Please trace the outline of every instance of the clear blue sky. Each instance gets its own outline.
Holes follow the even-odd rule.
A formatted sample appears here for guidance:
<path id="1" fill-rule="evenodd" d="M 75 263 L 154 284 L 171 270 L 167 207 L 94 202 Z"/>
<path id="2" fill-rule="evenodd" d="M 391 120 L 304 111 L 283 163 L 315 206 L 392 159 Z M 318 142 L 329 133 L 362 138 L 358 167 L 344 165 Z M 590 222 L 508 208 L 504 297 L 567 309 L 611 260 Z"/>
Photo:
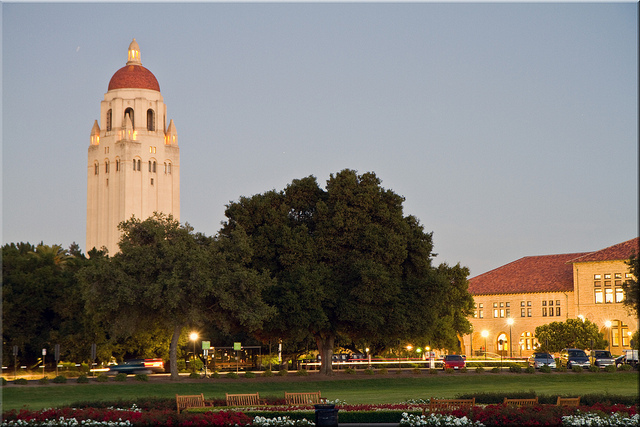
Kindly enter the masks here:
<path id="1" fill-rule="evenodd" d="M 209 236 L 218 232 L 228 201 L 284 187 L 294 179 L 314 174 L 323 185 L 330 174 L 346 168 L 375 172 L 386 187 L 405 197 L 405 213 L 418 217 L 427 231 L 433 231 L 438 262 L 467 265 L 474 276 L 525 256 L 597 250 L 638 235 L 638 4 L 590 4 L 323 3 L 229 4 L 220 3 L 2 4 L 2 223 L 2 241 L 69 245 L 75 241 L 84 249 L 86 212 L 86 163 L 90 132 L 111 76 L 125 64 L 128 45 L 135 36 L 141 49 L 142 63 L 157 76 L 168 111 L 177 128 L 181 152 L 181 220 Z"/>

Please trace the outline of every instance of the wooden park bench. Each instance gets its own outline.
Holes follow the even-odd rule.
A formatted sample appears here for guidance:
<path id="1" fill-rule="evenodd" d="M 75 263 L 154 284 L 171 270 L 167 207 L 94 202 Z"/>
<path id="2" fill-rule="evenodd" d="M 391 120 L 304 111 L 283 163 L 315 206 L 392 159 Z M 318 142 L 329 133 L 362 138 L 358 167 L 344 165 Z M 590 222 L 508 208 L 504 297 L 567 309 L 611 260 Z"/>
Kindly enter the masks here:
<path id="1" fill-rule="evenodd" d="M 526 406 L 533 406 L 538 405 L 538 397 L 529 399 L 510 399 L 505 397 L 503 403 L 504 405 L 511 406 L 523 407 Z"/>
<path id="2" fill-rule="evenodd" d="M 557 402 L 557 406 L 561 406 L 578 407 L 580 402 L 580 397 L 574 398 L 562 397 L 558 396 Z"/>
<path id="3" fill-rule="evenodd" d="M 326 402 L 326 398 L 322 398 L 320 391 L 316 392 L 291 393 L 285 392 L 285 400 L 287 405 L 299 405 L 316 404 L 320 404 Z"/>
<path id="4" fill-rule="evenodd" d="M 470 409 L 475 405 L 475 398 L 469 399 L 439 399 L 431 398 L 429 404 L 429 412 L 444 411 L 448 411 Z"/>
<path id="5" fill-rule="evenodd" d="M 265 401 L 260 399 L 259 393 L 247 394 L 230 394 L 226 393 L 226 402 L 227 406 L 261 406 L 265 405 Z"/>
<path id="6" fill-rule="evenodd" d="M 198 408 L 206 406 L 203 394 L 195 395 L 176 395 L 176 400 L 177 410 L 179 414 L 183 409 L 191 408 Z"/>

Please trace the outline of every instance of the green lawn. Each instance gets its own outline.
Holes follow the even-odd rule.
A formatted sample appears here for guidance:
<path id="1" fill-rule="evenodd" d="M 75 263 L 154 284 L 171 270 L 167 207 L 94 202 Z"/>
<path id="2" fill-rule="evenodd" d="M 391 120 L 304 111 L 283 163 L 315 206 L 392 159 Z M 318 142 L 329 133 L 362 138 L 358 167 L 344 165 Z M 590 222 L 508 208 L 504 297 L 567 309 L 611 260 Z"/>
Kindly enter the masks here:
<path id="1" fill-rule="evenodd" d="M 340 399 L 350 404 L 367 403 L 397 403 L 412 399 L 435 397 L 450 398 L 462 393 L 502 391 L 507 397 L 510 392 L 534 390 L 537 394 L 557 394 L 580 395 L 604 392 L 617 395 L 638 396 L 638 373 L 596 373 L 510 374 L 498 375 L 486 372 L 482 374 L 470 372 L 465 373 L 411 376 L 390 374 L 385 376 L 365 377 L 361 374 L 354 378 L 345 379 L 346 374 L 340 373 L 332 380 L 314 380 L 313 375 L 285 382 L 250 379 L 190 380 L 185 378 L 177 382 L 138 382 L 131 377 L 125 383 L 54 384 L 43 386 L 2 386 L 2 411 L 26 406 L 31 409 L 54 407 L 81 401 L 129 399 L 152 396 L 173 398 L 177 394 L 195 394 L 204 393 L 205 398 L 224 398 L 226 393 L 244 393 L 259 392 L 263 396 L 283 396 L 284 391 L 321 391 L 323 396 L 332 399 Z"/>

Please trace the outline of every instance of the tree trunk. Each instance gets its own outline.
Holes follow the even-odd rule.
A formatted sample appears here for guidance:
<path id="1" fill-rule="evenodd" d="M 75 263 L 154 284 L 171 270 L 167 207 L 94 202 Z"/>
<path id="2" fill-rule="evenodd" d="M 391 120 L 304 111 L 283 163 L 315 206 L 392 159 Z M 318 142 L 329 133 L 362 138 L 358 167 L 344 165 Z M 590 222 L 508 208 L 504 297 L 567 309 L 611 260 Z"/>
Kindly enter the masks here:
<path id="1" fill-rule="evenodd" d="M 170 346 L 170 380 L 178 380 L 179 378 L 177 360 L 177 350 L 179 338 L 182 332 L 183 326 L 177 324 L 174 328 L 173 334 Z"/>
<path id="2" fill-rule="evenodd" d="M 335 337 L 333 334 L 328 334 L 326 335 L 319 335 L 315 336 L 318 349 L 321 359 L 320 374 L 323 374 L 329 376 L 333 375 L 332 366 L 332 359 Z"/>

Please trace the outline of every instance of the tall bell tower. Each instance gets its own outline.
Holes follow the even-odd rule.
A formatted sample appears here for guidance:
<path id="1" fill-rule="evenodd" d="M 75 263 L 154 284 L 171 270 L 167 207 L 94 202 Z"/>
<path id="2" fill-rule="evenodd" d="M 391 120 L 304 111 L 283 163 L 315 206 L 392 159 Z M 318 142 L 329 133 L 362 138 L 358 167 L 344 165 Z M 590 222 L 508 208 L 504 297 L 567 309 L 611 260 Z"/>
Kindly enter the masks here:
<path id="1" fill-rule="evenodd" d="M 120 233 L 117 227 L 119 223 L 134 216 L 142 221 L 157 212 L 173 215 L 175 219 L 180 220 L 180 164 L 177 132 L 172 120 L 166 124 L 166 109 L 158 82 L 153 74 L 142 65 L 139 45 L 134 38 L 129 47 L 127 64 L 114 73 L 100 107 L 100 120 L 95 121 L 91 130 L 87 170 L 87 215 L 86 250 L 106 248 L 111 256 L 117 253 Z"/>

